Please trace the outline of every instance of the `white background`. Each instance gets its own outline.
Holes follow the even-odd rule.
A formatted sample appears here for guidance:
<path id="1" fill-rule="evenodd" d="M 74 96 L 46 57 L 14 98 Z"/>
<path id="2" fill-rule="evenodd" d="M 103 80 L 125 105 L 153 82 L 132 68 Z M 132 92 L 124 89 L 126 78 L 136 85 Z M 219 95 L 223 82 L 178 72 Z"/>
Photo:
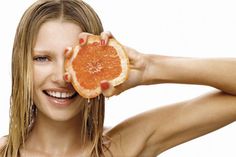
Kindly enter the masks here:
<path id="1" fill-rule="evenodd" d="M 97 12 L 101 18 L 105 29 L 111 31 L 116 38 L 123 44 L 136 49 L 144 53 L 152 53 L 175 56 L 204 57 L 236 57 L 236 2 L 232 0 L 147 0 L 143 1 L 125 0 L 114 1 L 108 0 L 86 0 Z M 212 88 L 208 87 L 188 85 L 163 84 L 143 87 L 138 87 L 125 92 L 120 95 L 107 100 L 106 117 L 105 122 L 107 126 L 113 126 L 123 120 L 131 116 L 144 111 L 167 104 L 191 98 L 212 90 Z M 18 1 L 9 0 L 1 3 L 0 8 L 0 58 L 1 68 L 0 87 L 1 91 L 0 100 L 0 136 L 6 135 L 8 131 L 9 115 L 9 100 L 11 88 L 11 51 L 16 27 L 23 12 L 34 0 L 24 0 Z M 236 145 L 236 124 L 233 123 L 217 131 L 174 148 L 160 155 L 162 157 L 199 157 L 203 156 L 226 157 L 235 157 L 236 153 L 235 147 Z"/>

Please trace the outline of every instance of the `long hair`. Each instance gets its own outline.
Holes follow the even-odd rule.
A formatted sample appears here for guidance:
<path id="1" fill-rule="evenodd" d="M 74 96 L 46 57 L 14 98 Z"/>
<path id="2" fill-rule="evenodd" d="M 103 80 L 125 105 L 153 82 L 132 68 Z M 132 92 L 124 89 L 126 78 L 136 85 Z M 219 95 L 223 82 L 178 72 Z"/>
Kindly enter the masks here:
<path id="1" fill-rule="evenodd" d="M 80 0 L 38 0 L 27 9 L 23 15 L 18 25 L 13 46 L 12 59 L 12 90 L 10 104 L 10 118 L 9 133 L 7 143 L 0 153 L 4 157 L 18 157 L 20 147 L 23 146 L 32 127 L 33 126 L 37 108 L 35 106 L 33 100 L 33 92 L 32 71 L 33 73 L 32 64 L 32 53 L 40 26 L 47 21 L 58 19 L 75 23 L 81 27 L 83 31 L 98 35 L 103 31 L 103 27 L 99 18 L 93 9 L 87 4 Z M 107 148 L 103 142 L 104 136 L 103 138 L 104 108 L 104 98 L 101 94 L 99 97 L 91 99 L 89 103 L 84 106 L 83 114 L 84 119 L 82 131 L 83 139 L 90 139 L 92 143 L 91 153 L 90 151 L 91 156 L 104 156 L 104 152 Z"/>

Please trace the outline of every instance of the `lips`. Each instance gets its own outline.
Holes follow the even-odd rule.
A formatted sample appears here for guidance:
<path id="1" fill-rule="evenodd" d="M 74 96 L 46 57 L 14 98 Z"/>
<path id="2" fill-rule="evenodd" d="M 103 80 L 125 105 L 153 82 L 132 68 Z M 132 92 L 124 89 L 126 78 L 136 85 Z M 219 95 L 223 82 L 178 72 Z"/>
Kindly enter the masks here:
<path id="1" fill-rule="evenodd" d="M 43 93 L 47 96 L 47 100 L 51 103 L 50 104 L 56 107 L 63 108 L 69 106 L 73 103 L 75 99 L 74 99 L 78 94 L 74 90 L 72 91 L 61 89 L 63 90 L 59 89 L 51 89 L 49 90 L 43 90 Z"/>

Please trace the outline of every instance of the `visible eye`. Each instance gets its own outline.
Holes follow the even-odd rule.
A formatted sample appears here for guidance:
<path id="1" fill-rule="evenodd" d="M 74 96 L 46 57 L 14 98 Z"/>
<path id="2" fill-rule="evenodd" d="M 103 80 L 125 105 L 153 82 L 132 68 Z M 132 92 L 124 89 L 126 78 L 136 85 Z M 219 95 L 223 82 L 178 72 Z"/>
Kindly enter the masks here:
<path id="1" fill-rule="evenodd" d="M 49 61 L 49 60 L 48 56 L 35 56 L 34 58 L 33 56 L 33 61 L 40 62 L 45 62 Z"/>

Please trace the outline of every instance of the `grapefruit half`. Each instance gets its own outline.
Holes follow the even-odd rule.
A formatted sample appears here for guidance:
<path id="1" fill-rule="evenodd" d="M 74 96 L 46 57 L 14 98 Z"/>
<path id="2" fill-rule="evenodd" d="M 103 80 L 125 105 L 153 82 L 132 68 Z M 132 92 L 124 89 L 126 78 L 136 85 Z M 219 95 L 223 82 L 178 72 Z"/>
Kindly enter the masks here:
<path id="1" fill-rule="evenodd" d="M 109 39 L 107 45 L 101 45 L 100 43 L 101 39 L 100 36 L 90 35 L 87 40 L 87 43 L 82 46 L 75 46 L 69 54 L 67 52 L 65 59 L 65 79 L 67 82 L 71 82 L 76 91 L 84 98 L 93 98 L 99 95 L 102 91 L 100 85 L 101 81 L 105 80 L 114 86 L 116 86 L 122 83 L 127 79 L 128 75 L 129 65 L 129 61 L 127 55 L 123 46 L 114 39 Z"/>

